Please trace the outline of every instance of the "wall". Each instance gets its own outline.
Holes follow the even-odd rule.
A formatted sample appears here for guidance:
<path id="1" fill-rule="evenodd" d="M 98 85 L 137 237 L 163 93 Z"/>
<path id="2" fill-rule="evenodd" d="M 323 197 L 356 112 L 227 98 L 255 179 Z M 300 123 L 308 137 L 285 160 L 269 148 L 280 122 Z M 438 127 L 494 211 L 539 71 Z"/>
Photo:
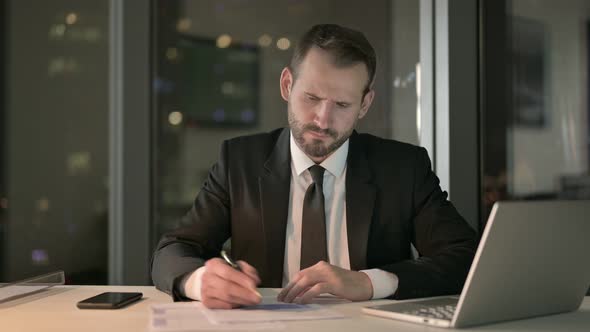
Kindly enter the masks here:
<path id="1" fill-rule="evenodd" d="M 511 15 L 531 19 L 541 23 L 546 29 L 546 98 L 544 99 L 546 107 L 547 126 L 543 128 L 508 128 L 508 145 L 509 149 L 508 168 L 513 170 L 513 176 L 508 179 L 508 190 L 513 194 L 519 196 L 551 192 L 558 190 L 558 179 L 564 175 L 579 175 L 588 171 L 588 83 L 588 38 L 586 30 L 590 20 L 590 2 L 582 0 L 574 0 L 565 2 L 551 1 L 513 0 L 511 4 Z"/>

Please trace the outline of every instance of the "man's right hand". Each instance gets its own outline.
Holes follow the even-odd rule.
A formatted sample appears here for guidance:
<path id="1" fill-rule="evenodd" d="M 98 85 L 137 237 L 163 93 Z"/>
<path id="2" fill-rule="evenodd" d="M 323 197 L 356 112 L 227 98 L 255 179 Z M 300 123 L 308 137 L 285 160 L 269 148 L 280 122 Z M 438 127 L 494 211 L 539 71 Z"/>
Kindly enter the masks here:
<path id="1" fill-rule="evenodd" d="M 261 294 L 255 289 L 261 282 L 256 269 L 244 261 L 237 262 L 241 269 L 241 272 L 231 267 L 222 258 L 214 258 L 207 261 L 205 264 L 206 269 L 202 276 L 201 289 L 201 301 L 207 308 L 222 309 L 230 309 L 242 306 L 255 305 L 261 303 Z"/>

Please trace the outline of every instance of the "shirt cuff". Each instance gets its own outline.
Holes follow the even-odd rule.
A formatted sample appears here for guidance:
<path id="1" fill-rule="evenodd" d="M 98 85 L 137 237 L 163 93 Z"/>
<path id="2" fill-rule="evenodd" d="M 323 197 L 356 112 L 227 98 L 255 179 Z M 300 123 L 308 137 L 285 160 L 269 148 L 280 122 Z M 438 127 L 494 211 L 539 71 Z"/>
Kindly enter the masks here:
<path id="1" fill-rule="evenodd" d="M 193 272 L 187 275 L 181 280 L 180 285 L 180 291 L 184 296 L 193 300 L 201 301 L 201 291 L 202 277 L 207 267 L 203 266 Z"/>
<path id="2" fill-rule="evenodd" d="M 372 299 L 380 299 L 385 298 L 394 294 L 398 287 L 399 282 L 398 278 L 395 274 L 379 269 L 370 269 L 368 270 L 359 270 L 368 276 L 372 284 L 373 290 L 373 294 Z"/>

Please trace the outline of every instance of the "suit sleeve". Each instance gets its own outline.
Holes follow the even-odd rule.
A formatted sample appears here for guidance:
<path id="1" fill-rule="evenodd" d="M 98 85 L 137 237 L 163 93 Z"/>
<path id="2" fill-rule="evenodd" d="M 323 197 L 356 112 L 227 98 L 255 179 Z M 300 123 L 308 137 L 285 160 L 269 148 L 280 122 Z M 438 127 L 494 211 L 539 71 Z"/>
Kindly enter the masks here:
<path id="1" fill-rule="evenodd" d="M 415 169 L 412 194 L 413 200 L 412 241 L 419 254 L 419 259 L 405 260 L 379 268 L 394 273 L 399 279 L 398 288 L 391 298 L 400 299 L 434 296 L 460 293 L 472 262 L 478 242 L 476 233 L 467 223 L 447 198 L 447 193 L 440 189 L 439 180 L 432 170 L 429 158 L 425 149 L 419 148 L 415 160 Z"/>
<path id="2" fill-rule="evenodd" d="M 157 288 L 173 296 L 174 301 L 187 299 L 179 290 L 179 283 L 187 275 L 204 265 L 205 261 L 218 255 L 225 241 L 231 236 L 230 219 L 230 203 L 228 183 L 228 172 L 227 167 L 228 161 L 227 142 L 223 142 L 219 160 L 211 169 L 207 179 L 197 196 L 191 209 L 181 221 L 182 226 L 178 229 L 164 235 L 157 246 L 152 259 L 151 270 L 152 280 Z"/>

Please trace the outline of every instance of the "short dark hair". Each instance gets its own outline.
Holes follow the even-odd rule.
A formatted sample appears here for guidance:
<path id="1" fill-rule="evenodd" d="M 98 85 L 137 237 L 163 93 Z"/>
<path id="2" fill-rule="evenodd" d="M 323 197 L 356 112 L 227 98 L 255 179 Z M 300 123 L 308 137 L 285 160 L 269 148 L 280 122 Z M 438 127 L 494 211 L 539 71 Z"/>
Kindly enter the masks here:
<path id="1" fill-rule="evenodd" d="M 312 47 L 317 47 L 329 53 L 332 57 L 335 65 L 341 67 L 346 67 L 361 62 L 365 64 L 369 78 L 367 83 L 363 92 L 363 98 L 369 92 L 375 76 L 376 70 L 376 55 L 374 49 L 366 38 L 361 32 L 334 24 L 321 24 L 314 26 L 304 34 L 295 48 L 289 67 L 296 79 L 297 75 L 297 70 L 307 54 Z"/>

